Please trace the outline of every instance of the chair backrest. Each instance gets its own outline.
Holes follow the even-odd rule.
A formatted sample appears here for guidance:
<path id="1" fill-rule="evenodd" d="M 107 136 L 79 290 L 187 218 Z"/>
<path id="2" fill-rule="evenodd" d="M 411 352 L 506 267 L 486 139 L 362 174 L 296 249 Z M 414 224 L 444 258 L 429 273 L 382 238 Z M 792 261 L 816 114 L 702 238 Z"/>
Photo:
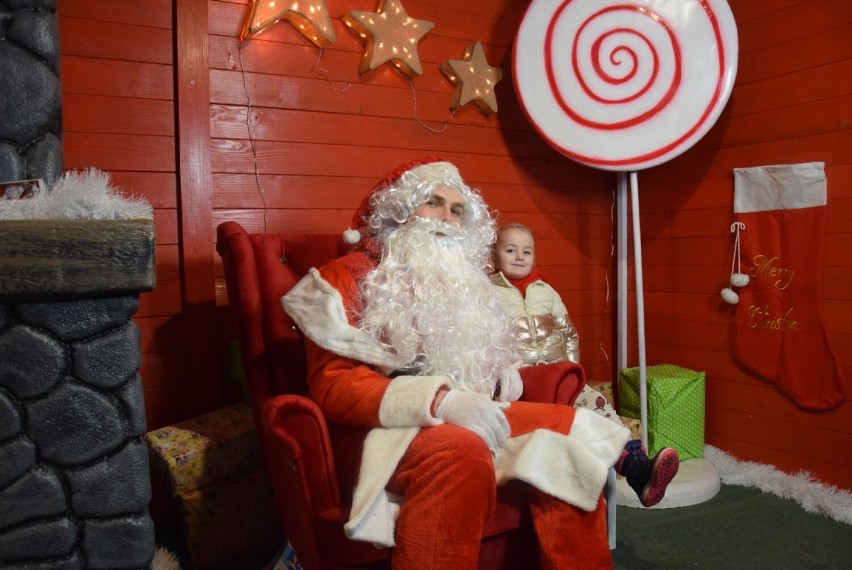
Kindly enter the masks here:
<path id="1" fill-rule="evenodd" d="M 217 227 L 217 250 L 223 261 L 230 310 L 237 334 L 249 391 L 255 404 L 260 400 L 283 393 L 305 394 L 306 390 L 306 372 L 303 339 L 293 322 L 282 308 L 280 299 L 312 267 L 319 267 L 328 261 L 347 252 L 349 248 L 340 235 L 249 233 L 237 222 L 224 222 Z"/>

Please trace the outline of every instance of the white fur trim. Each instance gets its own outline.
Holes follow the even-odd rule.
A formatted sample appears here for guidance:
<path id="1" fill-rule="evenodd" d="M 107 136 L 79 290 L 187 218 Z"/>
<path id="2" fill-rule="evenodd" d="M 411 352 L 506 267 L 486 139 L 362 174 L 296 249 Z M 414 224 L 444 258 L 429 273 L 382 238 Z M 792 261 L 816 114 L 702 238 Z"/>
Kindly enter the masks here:
<path id="1" fill-rule="evenodd" d="M 404 175 L 411 176 L 422 182 L 428 182 L 437 180 L 446 181 L 451 181 L 459 185 L 464 185 L 463 180 L 456 166 L 448 162 L 432 162 L 415 167 L 407 171 Z"/>
<path id="2" fill-rule="evenodd" d="M 506 447 L 498 453 L 495 462 L 498 485 L 513 479 L 520 479 L 557 498 L 586 511 L 593 511 L 597 506 L 610 468 L 619 457 L 630 435 L 629 430 L 612 422 L 589 410 L 577 409 L 571 431 L 568 435 L 541 429 L 522 436 L 510 439 Z"/>
<path id="3" fill-rule="evenodd" d="M 608 467 L 613 466 L 620 457 L 625 445 L 631 436 L 630 430 L 618 422 L 614 422 L 588 409 L 577 408 L 569 437 L 578 441 L 594 455 L 598 457 Z"/>
<path id="4" fill-rule="evenodd" d="M 324 280 L 318 270 L 312 268 L 281 300 L 282 305 L 298 326 L 309 338 L 323 348 L 336 354 L 390 370 L 401 368 L 402 364 L 394 354 L 361 330 L 349 324 L 341 295 L 337 290 Z"/>
<path id="5" fill-rule="evenodd" d="M 343 528 L 350 539 L 370 542 L 377 545 L 391 547 L 395 545 L 394 539 L 395 523 L 399 510 L 400 498 L 390 494 L 384 489 L 406 450 L 419 431 L 419 427 L 401 427 L 397 428 L 377 428 L 372 430 L 365 439 L 358 482 L 354 492 L 350 518 Z"/>
<path id="6" fill-rule="evenodd" d="M 427 426 L 438 425 L 444 422 L 440 419 L 433 417 L 431 413 L 431 405 L 438 391 L 442 388 L 452 388 L 449 378 L 441 376 L 399 376 L 392 380 L 384 394 L 380 405 L 379 414 L 380 424 L 387 427 Z"/>
<path id="7" fill-rule="evenodd" d="M 349 228 L 343 232 L 343 238 L 346 243 L 350 244 L 354 244 L 359 242 L 361 238 L 361 234 L 358 229 L 353 229 Z"/>
<path id="8" fill-rule="evenodd" d="M 735 185 L 734 213 L 806 208 L 826 205 L 827 195 L 823 161 L 797 164 L 775 165 L 733 169 Z"/>

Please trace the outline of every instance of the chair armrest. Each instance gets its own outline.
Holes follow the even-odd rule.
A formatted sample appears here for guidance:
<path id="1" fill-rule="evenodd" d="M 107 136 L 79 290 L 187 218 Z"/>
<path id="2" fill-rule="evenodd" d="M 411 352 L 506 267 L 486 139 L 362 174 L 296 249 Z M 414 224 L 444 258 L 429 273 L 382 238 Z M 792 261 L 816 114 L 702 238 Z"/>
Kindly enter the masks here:
<path id="1" fill-rule="evenodd" d="M 581 365 L 569 362 L 553 363 L 527 367 L 520 369 L 521 378 L 524 383 L 524 391 L 521 399 L 524 401 L 573 405 L 583 388 L 586 380 L 584 370 Z"/>
<path id="2" fill-rule="evenodd" d="M 307 507 L 313 515 L 339 506 L 340 496 L 327 424 L 318 406 L 307 397 L 291 394 L 283 394 L 268 399 L 260 403 L 260 426 L 265 456 L 271 472 L 282 471 L 283 482 L 298 487 L 295 491 L 305 499 Z"/>
<path id="3" fill-rule="evenodd" d="M 256 401 L 258 410 L 262 444 L 269 474 L 275 506 L 282 529 L 296 550 L 305 567 L 319 567 L 319 550 L 311 524 L 318 514 L 339 507 L 340 496 L 326 422 L 318 407 L 306 397 L 290 394 L 285 394 Z"/>

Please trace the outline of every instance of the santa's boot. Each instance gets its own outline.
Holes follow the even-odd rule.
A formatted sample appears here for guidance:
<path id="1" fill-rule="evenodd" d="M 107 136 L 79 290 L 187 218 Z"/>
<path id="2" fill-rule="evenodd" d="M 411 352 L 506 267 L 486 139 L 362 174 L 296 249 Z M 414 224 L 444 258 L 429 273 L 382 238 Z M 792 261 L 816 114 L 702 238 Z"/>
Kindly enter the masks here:
<path id="1" fill-rule="evenodd" d="M 631 440 L 626 444 L 622 455 L 614 467 L 615 471 L 626 479 L 631 488 L 636 492 L 643 506 L 648 507 L 656 505 L 663 499 L 667 487 L 677 473 L 679 466 L 679 457 L 677 451 L 673 448 L 662 448 L 652 460 L 648 456 L 644 446 L 640 440 Z"/>

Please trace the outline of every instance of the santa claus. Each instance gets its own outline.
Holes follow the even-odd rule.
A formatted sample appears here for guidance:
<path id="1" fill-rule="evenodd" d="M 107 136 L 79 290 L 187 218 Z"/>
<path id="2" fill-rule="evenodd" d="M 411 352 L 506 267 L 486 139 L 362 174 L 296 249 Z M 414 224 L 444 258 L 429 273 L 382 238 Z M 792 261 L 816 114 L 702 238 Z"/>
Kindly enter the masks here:
<path id="1" fill-rule="evenodd" d="M 283 298 L 283 305 L 306 336 L 310 394 L 329 420 L 340 424 L 373 427 L 367 437 L 347 531 L 350 538 L 394 547 L 394 568 L 476 568 L 484 522 L 494 509 L 496 487 L 514 478 L 530 484 L 530 506 L 545 568 L 595 568 L 611 566 L 602 493 L 608 470 L 621 456 L 630 432 L 590 411 L 567 406 L 520 401 L 524 387 L 517 370 L 520 360 L 505 314 L 487 276 L 496 225 L 481 196 L 464 182 L 453 163 L 427 157 L 398 167 L 379 183 L 361 205 L 345 238 L 358 245 L 356 251 L 310 272 Z"/>

